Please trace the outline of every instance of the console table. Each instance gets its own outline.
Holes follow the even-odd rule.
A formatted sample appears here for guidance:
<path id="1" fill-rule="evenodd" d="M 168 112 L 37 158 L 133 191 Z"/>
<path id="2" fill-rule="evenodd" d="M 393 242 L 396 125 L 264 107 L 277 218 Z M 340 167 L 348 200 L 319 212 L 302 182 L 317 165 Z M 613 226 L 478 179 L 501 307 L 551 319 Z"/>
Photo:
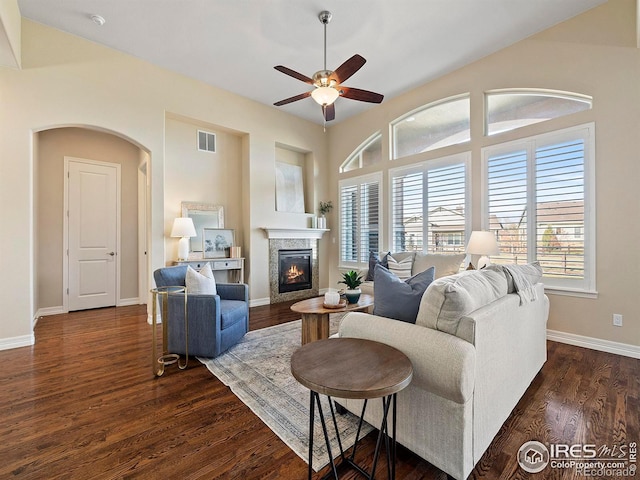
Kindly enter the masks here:
<path id="1" fill-rule="evenodd" d="M 229 281 L 233 283 L 244 283 L 244 257 L 238 258 L 225 258 L 205 259 L 201 259 L 182 261 L 174 261 L 172 265 L 189 265 L 196 270 L 201 270 L 208 262 L 213 272 L 220 271 L 226 271 L 230 273 L 229 277 Z"/>

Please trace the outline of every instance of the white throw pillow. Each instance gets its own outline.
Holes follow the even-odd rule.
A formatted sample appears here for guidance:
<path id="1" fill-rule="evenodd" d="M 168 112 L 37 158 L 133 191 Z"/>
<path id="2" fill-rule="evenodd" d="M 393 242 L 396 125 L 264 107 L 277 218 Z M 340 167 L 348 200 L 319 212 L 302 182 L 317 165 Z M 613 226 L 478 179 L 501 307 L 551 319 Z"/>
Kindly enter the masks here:
<path id="1" fill-rule="evenodd" d="M 424 271 L 433 266 L 435 267 L 435 279 L 459 273 L 461 264 L 465 258 L 465 254 L 433 254 L 418 252 L 415 257 L 412 271 L 413 275 Z"/>
<path id="2" fill-rule="evenodd" d="M 388 270 L 402 280 L 408 280 L 412 275 L 413 256 L 410 256 L 400 261 L 398 261 L 390 255 L 388 254 L 387 259 Z"/>
<path id="3" fill-rule="evenodd" d="M 187 292 L 190 294 L 199 294 L 216 295 L 217 291 L 215 279 L 209 263 L 208 263 L 198 272 L 190 266 L 188 266 L 185 279 L 185 284 L 187 288 Z"/>

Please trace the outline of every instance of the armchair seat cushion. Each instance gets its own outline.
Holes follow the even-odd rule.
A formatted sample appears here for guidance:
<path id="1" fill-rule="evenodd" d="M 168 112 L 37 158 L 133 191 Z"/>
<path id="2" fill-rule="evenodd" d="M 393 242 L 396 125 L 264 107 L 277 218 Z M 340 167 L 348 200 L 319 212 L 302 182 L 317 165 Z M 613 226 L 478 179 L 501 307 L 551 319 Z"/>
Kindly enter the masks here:
<path id="1" fill-rule="evenodd" d="M 245 321 L 248 316 L 248 305 L 245 301 L 231 300 L 221 300 L 220 304 L 221 310 L 221 329 L 224 330 L 239 322 Z"/>

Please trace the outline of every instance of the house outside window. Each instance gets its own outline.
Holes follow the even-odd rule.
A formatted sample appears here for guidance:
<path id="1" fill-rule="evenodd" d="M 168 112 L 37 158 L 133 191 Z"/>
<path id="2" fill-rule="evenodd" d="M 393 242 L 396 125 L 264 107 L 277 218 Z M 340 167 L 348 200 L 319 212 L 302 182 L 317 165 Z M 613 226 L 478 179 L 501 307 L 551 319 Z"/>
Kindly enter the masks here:
<path id="1" fill-rule="evenodd" d="M 490 257 L 494 263 L 523 263 L 539 261 L 544 271 L 544 283 L 549 287 L 591 293 L 595 292 L 595 213 L 593 164 L 595 125 L 589 124 L 489 147 L 483 149 L 483 172 L 484 196 L 483 227 L 495 233 L 500 246 L 500 255 Z"/>
<path id="2" fill-rule="evenodd" d="M 381 202 L 382 198 L 381 185 L 382 174 L 378 174 L 363 176 L 339 181 L 340 246 L 340 264 L 345 267 L 360 268 L 368 266 L 369 251 L 379 252 L 381 246 L 380 242 L 381 234 Z"/>

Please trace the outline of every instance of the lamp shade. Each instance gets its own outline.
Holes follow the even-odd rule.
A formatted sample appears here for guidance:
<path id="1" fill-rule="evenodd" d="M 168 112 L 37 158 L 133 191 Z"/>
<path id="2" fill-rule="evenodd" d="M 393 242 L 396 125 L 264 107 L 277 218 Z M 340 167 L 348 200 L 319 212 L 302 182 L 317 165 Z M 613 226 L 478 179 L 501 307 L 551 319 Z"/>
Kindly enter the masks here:
<path id="1" fill-rule="evenodd" d="M 174 221 L 171 233 L 171 237 L 192 237 L 196 236 L 196 232 L 194 224 L 192 219 L 188 217 L 177 217 Z"/>
<path id="2" fill-rule="evenodd" d="M 324 106 L 329 105 L 335 102 L 339 95 L 339 92 L 334 88 L 326 86 L 321 86 L 323 87 L 318 87 L 311 92 L 312 98 L 319 104 Z"/>
<path id="3" fill-rule="evenodd" d="M 495 255 L 499 253 L 499 247 L 495 235 L 488 231 L 473 231 L 469 240 L 466 251 L 468 254 L 479 255 Z"/>

